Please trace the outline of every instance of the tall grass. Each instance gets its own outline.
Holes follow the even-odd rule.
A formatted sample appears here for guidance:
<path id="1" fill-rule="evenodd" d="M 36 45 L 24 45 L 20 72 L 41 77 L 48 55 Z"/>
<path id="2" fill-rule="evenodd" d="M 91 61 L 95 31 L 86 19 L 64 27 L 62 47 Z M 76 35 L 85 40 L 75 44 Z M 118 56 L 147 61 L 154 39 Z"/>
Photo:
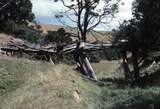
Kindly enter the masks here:
<path id="1" fill-rule="evenodd" d="M 99 99 L 101 92 L 100 88 L 94 84 L 87 80 L 83 80 L 83 78 L 76 72 L 72 70 L 72 67 L 64 64 L 61 64 L 56 66 L 49 63 L 45 63 L 41 61 L 38 62 L 25 59 L 0 59 L 0 102 L 0 108 L 5 109 L 97 109 L 100 104 Z M 79 98 L 79 99 L 75 97 L 75 93 Z"/>

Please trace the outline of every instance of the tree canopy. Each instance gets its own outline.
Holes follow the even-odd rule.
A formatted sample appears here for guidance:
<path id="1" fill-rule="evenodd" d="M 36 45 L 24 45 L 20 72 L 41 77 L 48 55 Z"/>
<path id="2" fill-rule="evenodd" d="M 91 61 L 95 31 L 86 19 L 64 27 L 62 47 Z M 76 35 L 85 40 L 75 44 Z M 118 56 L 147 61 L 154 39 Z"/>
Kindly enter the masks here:
<path id="1" fill-rule="evenodd" d="M 16 22 L 17 23 L 23 23 L 25 22 L 26 24 L 26 21 L 33 21 L 34 19 L 34 14 L 32 12 L 32 5 L 30 1 L 31 0 L 1 0 L 0 3 L 0 21 L 12 20 Z"/>
<path id="2" fill-rule="evenodd" d="M 145 1 L 147 0 L 135 0 L 135 2 L 133 4 L 133 14 L 135 17 L 139 22 L 138 21 L 139 31 L 141 36 L 148 44 L 148 46 L 153 47 L 159 46 L 160 42 L 160 36 L 159 38 L 160 32 L 160 1 L 158 0 L 150 1 L 152 0 Z"/>
<path id="3" fill-rule="evenodd" d="M 128 40 L 128 42 L 126 46 L 126 49 L 132 53 L 132 59 L 134 70 L 133 69 L 133 74 L 135 81 L 138 81 L 139 79 L 139 62 L 140 58 L 145 59 L 145 58 L 148 54 L 149 53 L 154 50 L 158 51 L 159 49 L 160 39 L 159 34 L 160 36 L 160 1 L 158 0 L 150 1 L 152 0 L 145 1 L 147 0 L 135 0 L 133 3 L 133 19 L 132 19 L 128 21 L 124 21 L 120 26 L 117 32 L 115 40 L 116 41 L 120 39 L 124 39 Z M 124 58 L 127 58 L 127 56 L 124 56 Z M 128 59 L 123 59 L 126 60 Z"/>
<path id="4" fill-rule="evenodd" d="M 69 2 L 65 0 L 60 0 L 67 9 L 65 12 L 58 13 L 55 17 L 60 20 L 64 25 L 64 23 L 67 24 L 63 21 L 62 20 L 62 19 L 65 15 L 65 21 L 67 17 L 71 22 L 75 23 L 77 28 L 78 34 L 80 40 L 86 41 L 86 33 L 92 30 L 98 25 L 103 22 L 104 23 L 105 21 L 105 23 L 112 19 L 112 18 L 117 11 L 118 7 L 118 4 L 119 0 L 72 0 Z M 55 0 L 56 2 L 59 0 Z"/>

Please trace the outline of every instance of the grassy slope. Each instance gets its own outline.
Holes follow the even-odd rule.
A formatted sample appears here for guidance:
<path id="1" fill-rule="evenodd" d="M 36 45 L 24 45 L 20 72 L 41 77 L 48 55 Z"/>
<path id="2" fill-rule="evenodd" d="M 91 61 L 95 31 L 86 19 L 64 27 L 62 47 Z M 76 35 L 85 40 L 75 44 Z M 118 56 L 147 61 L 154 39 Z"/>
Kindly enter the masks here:
<path id="1" fill-rule="evenodd" d="M 24 59 L 10 59 L 0 58 L 0 108 L 5 109 L 93 109 L 97 109 L 97 106 L 99 106 L 99 102 L 97 102 L 99 98 L 99 93 L 100 95 L 101 91 L 98 86 L 88 81 L 83 79 L 79 74 L 72 70 L 69 66 L 65 65 L 54 66 L 48 63 L 31 61 Z"/>
<path id="2" fill-rule="evenodd" d="M 92 66 L 96 73 L 99 79 L 106 78 L 118 78 L 123 77 L 123 73 L 118 70 L 118 69 L 120 65 L 119 66 L 120 62 L 118 61 L 114 61 L 102 60 L 98 63 L 92 63 Z"/>
<path id="3" fill-rule="evenodd" d="M 0 59 L 0 109 L 150 109 L 151 106 L 155 106 L 155 109 L 160 109 L 160 89 L 159 85 L 157 86 L 148 86 L 141 88 L 131 88 L 127 86 L 121 87 L 114 86 L 100 87 L 93 83 L 81 77 L 77 72 L 73 71 L 71 67 L 67 65 L 61 65 L 55 66 L 51 64 L 42 62 L 32 61 L 25 59 L 6 58 L 4 57 Z M 97 64 L 93 65 L 96 69 L 100 71 L 104 68 L 105 72 L 110 72 L 109 69 L 115 67 L 110 65 L 112 62 L 100 62 L 101 67 Z M 105 65 L 109 67 L 105 69 Z M 100 74 L 100 78 L 101 76 L 104 74 Z M 110 73 L 105 73 L 108 74 Z"/>

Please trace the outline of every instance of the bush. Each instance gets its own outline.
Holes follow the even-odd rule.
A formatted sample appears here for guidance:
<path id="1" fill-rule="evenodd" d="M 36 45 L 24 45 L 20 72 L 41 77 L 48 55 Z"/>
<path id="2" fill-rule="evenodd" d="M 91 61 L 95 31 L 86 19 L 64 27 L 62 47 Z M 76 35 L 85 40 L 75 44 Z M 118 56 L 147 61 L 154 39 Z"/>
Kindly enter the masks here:
<path id="1" fill-rule="evenodd" d="M 159 99 L 160 93 L 160 88 L 152 87 L 153 88 L 139 89 L 141 88 L 129 89 L 105 89 L 102 93 L 102 98 L 103 104 L 102 109 L 160 109 L 160 97 Z"/>
<path id="2" fill-rule="evenodd" d="M 48 31 L 48 33 L 45 38 L 44 41 L 44 43 L 49 43 L 62 44 L 60 45 L 64 44 L 67 44 L 72 43 L 72 38 L 71 38 L 69 33 L 65 33 L 67 32 L 62 28 L 61 28 L 56 31 Z"/>
<path id="3" fill-rule="evenodd" d="M 4 22 L 0 21 L 1 23 L 0 28 L 0 32 L 3 32 L 9 34 L 13 34 L 13 33 L 18 27 L 18 25 L 12 20 L 5 20 L 7 21 L 2 21 Z"/>
<path id="4" fill-rule="evenodd" d="M 0 32 L 7 33 L 5 34 L 10 34 L 17 38 L 20 38 L 28 41 L 32 43 L 36 43 L 40 42 L 41 39 L 42 41 L 41 33 L 42 31 L 41 30 L 37 30 L 31 27 L 27 27 L 29 26 L 25 24 L 19 24 L 14 22 L 16 21 L 10 20 L 7 20 L 3 21 L 4 22 L 0 21 L 1 22 L 3 23 L 1 23 L 0 28 Z"/>
<path id="5" fill-rule="evenodd" d="M 13 34 L 14 34 L 16 38 L 20 38 L 28 41 L 32 43 L 39 43 L 42 39 L 41 31 L 34 29 L 30 27 L 24 26 L 25 25 L 21 26 L 23 25 L 20 26 L 15 30 Z"/>
<path id="6" fill-rule="evenodd" d="M 118 49 L 106 49 L 108 50 L 98 51 L 93 51 L 88 53 L 88 55 L 90 59 L 91 62 L 99 62 L 101 60 L 116 60 L 120 58 L 121 56 L 120 50 Z"/>
<path id="7" fill-rule="evenodd" d="M 89 52 L 88 55 L 88 56 L 90 60 L 90 62 L 92 62 L 95 63 L 93 62 L 97 63 L 102 59 L 101 54 L 100 52 L 94 51 L 93 52 Z"/>

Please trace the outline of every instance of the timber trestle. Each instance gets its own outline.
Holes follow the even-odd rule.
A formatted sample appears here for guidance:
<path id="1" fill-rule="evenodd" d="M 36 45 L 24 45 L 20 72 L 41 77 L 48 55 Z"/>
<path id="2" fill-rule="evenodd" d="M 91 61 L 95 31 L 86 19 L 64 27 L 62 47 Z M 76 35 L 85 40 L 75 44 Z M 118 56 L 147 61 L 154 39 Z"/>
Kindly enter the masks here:
<path id="1" fill-rule="evenodd" d="M 5 52 L 6 54 L 10 53 L 10 55 L 24 54 L 40 56 L 45 56 L 47 60 L 50 60 L 50 56 L 55 56 L 61 54 L 72 54 L 74 55 L 74 59 L 77 63 L 77 65 L 81 68 L 81 72 L 86 75 L 86 76 L 94 79 L 97 80 L 96 74 L 95 73 L 92 67 L 86 54 L 87 52 L 101 50 L 111 48 L 121 48 L 123 44 L 122 43 L 106 44 L 94 44 L 82 42 L 78 42 L 78 43 L 69 44 L 65 46 L 61 47 L 60 48 L 62 49 L 58 49 L 58 47 L 50 47 L 46 48 L 38 46 L 32 45 L 33 44 L 24 43 L 22 44 L 10 43 L 4 46 L 1 46 L 0 49 L 1 52 Z"/>

